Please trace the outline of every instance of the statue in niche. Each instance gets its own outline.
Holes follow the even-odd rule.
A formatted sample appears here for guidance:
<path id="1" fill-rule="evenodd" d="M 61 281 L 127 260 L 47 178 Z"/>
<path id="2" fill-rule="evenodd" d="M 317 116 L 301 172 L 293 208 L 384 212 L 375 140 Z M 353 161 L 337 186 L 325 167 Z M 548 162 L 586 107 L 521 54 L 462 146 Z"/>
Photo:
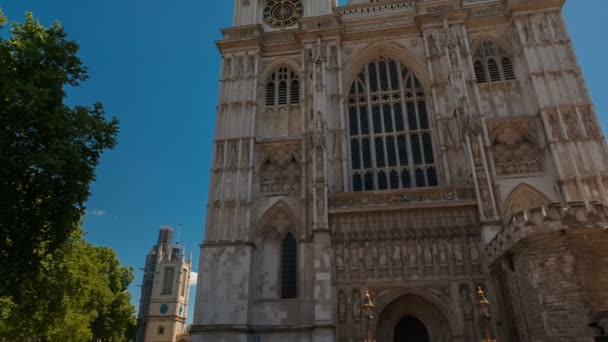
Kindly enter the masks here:
<path id="1" fill-rule="evenodd" d="M 322 43 L 322 41 L 321 36 L 317 36 L 317 38 L 313 51 L 312 59 L 315 64 L 320 64 L 326 62 L 327 58 L 327 52 L 326 45 Z"/>
<path id="2" fill-rule="evenodd" d="M 429 50 L 431 56 L 433 56 L 439 53 L 439 49 L 437 45 L 436 39 L 436 35 L 434 33 L 430 33 L 428 37 L 429 47 L 430 52 Z"/>
<path id="3" fill-rule="evenodd" d="M 388 267 L 387 249 L 386 248 L 383 244 L 380 248 L 379 253 L 379 265 L 384 268 Z"/>
<path id="4" fill-rule="evenodd" d="M 354 269 L 358 269 L 359 265 L 359 257 L 358 248 L 355 244 L 355 246 L 351 248 L 353 248 L 350 259 L 351 261 L 351 268 Z"/>
<path id="5" fill-rule="evenodd" d="M 254 56 L 250 56 L 248 57 L 247 70 L 247 74 L 248 76 L 252 76 L 255 75 L 255 61 Z"/>
<path id="6" fill-rule="evenodd" d="M 369 242 L 366 242 L 365 245 L 365 251 L 364 259 L 365 267 L 369 269 L 372 268 L 373 268 L 373 258 Z"/>
<path id="7" fill-rule="evenodd" d="M 336 268 L 339 270 L 344 269 L 344 263 L 343 250 L 342 246 L 337 246 L 335 254 L 336 262 Z"/>
<path id="8" fill-rule="evenodd" d="M 340 291 L 338 298 L 338 318 L 341 322 L 342 321 L 346 320 L 346 305 L 347 305 L 346 301 L 346 297 L 344 293 L 345 292 Z"/>
<path id="9" fill-rule="evenodd" d="M 419 247 L 420 246 L 415 247 L 411 247 L 411 245 L 409 249 L 408 247 L 408 251 L 409 261 L 410 267 L 414 267 L 418 264 L 417 259 L 417 254 L 418 254 L 417 250 Z"/>
<path id="10" fill-rule="evenodd" d="M 432 247 L 433 246 L 426 246 L 426 248 L 424 248 L 424 262 L 426 266 L 428 266 L 433 264 Z"/>
<path id="11" fill-rule="evenodd" d="M 358 290 L 353 291 L 353 302 L 352 300 L 353 306 L 353 315 L 355 320 L 360 320 L 361 318 L 361 296 Z"/>
<path id="12" fill-rule="evenodd" d="M 479 264 L 480 262 L 480 260 L 479 247 L 477 243 L 471 239 L 470 243 L 471 249 L 471 260 L 472 264 Z"/>
<path id="13" fill-rule="evenodd" d="M 443 265 L 447 264 L 447 257 L 446 248 L 444 244 L 442 243 L 440 244 L 439 245 L 439 259 L 441 264 Z"/>
<path id="14" fill-rule="evenodd" d="M 469 286 L 466 284 L 462 284 L 460 287 L 460 296 L 461 306 L 463 310 L 463 313 L 465 320 L 472 320 L 473 318 L 473 306 L 471 298 L 471 294 Z"/>
<path id="15" fill-rule="evenodd" d="M 395 266 L 400 267 L 401 267 L 402 263 L 401 256 L 401 252 L 400 247 L 401 246 L 397 245 L 393 247 L 393 262 Z"/>
<path id="16" fill-rule="evenodd" d="M 454 256 L 456 263 L 460 265 L 464 263 L 463 253 L 462 249 L 462 245 L 458 242 L 456 242 L 453 247 L 454 252 Z"/>

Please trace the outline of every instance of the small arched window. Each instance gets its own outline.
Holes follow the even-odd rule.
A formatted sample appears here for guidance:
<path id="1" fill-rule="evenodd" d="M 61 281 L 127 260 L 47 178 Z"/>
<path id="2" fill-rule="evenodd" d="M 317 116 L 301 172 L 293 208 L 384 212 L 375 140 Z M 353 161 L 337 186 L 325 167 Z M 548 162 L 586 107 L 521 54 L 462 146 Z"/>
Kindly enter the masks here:
<path id="1" fill-rule="evenodd" d="M 158 327 L 157 331 L 158 335 L 164 335 L 164 332 L 165 330 L 163 326 L 159 326 L 161 327 Z"/>
<path id="2" fill-rule="evenodd" d="M 297 74 L 286 67 L 282 67 L 271 74 L 267 80 L 266 87 L 266 94 L 265 98 L 266 106 L 283 105 L 292 105 L 299 104 L 300 96 L 300 83 Z"/>
<path id="3" fill-rule="evenodd" d="M 512 61 L 505 51 L 500 48 L 492 41 L 483 41 L 479 47 L 476 50 L 474 57 L 474 71 L 478 83 L 497 82 L 512 80 L 516 79 L 515 73 Z"/>
<path id="4" fill-rule="evenodd" d="M 283 240 L 281 246 L 281 298 L 286 299 L 297 298 L 297 242 L 292 234 L 288 233 Z"/>

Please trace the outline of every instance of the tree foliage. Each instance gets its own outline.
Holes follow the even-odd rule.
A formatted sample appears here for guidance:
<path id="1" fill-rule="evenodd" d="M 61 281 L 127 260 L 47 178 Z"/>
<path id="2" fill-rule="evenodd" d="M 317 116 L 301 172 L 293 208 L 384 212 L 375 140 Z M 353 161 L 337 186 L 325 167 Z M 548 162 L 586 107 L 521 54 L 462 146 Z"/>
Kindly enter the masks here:
<path id="1" fill-rule="evenodd" d="M 0 309 L 0 341 L 123 341 L 128 330 L 133 330 L 134 314 L 126 288 L 133 279 L 133 269 L 122 267 L 113 251 L 88 244 L 82 237 L 80 222 L 84 214 L 90 185 L 95 180 L 95 171 L 103 151 L 115 147 L 118 124 L 116 119 L 107 120 L 101 104 L 71 107 L 65 104 L 66 87 L 75 87 L 88 78 L 87 70 L 77 54 L 79 47 L 77 43 L 69 40 L 62 26 L 57 22 L 45 29 L 29 12 L 23 24 L 12 23 L 7 39 L 0 38 Z M 0 9 L 0 31 L 7 21 Z"/>

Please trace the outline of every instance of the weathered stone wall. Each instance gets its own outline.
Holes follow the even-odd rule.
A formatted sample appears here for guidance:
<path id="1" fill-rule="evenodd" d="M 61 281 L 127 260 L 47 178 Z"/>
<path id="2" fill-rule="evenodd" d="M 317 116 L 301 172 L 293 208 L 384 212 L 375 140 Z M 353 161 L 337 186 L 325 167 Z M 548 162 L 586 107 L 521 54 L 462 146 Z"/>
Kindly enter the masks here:
<path id="1" fill-rule="evenodd" d="M 501 238 L 508 231 L 503 231 L 490 246 L 503 246 L 492 266 L 493 281 L 498 292 L 499 306 L 495 308 L 503 324 L 500 328 L 501 335 L 508 341 L 590 341 L 597 332 L 587 327 L 596 314 L 608 308 L 607 294 L 608 282 L 605 271 L 608 266 L 608 234 L 603 228 L 606 211 L 599 207 L 595 207 L 596 212 L 585 214 L 585 209 L 580 207 L 570 214 L 566 214 L 557 220 L 551 214 L 552 210 L 532 213 L 525 222 L 526 228 L 507 239 Z"/>

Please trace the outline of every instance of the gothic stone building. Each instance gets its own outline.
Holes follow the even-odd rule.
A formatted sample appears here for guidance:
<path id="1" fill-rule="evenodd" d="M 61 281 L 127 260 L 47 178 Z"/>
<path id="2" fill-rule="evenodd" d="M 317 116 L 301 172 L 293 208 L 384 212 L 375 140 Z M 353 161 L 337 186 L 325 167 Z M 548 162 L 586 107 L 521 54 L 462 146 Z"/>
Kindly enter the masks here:
<path id="1" fill-rule="evenodd" d="M 184 342 L 188 341 L 186 324 L 187 320 L 190 274 L 192 263 L 192 254 L 186 261 L 185 249 L 177 243 L 173 245 L 173 228 L 166 226 L 159 230 L 157 244 L 153 246 L 146 258 L 143 280 L 141 287 L 141 295 L 138 319 L 138 329 L 135 342 Z"/>
<path id="2" fill-rule="evenodd" d="M 492 334 L 500 341 L 591 341 L 600 331 L 587 326 L 593 319 L 604 325 L 608 300 L 608 150 L 598 118 L 561 13 L 565 0 L 353 0 L 341 7 L 333 0 L 235 0 L 234 26 L 223 30 L 223 39 L 217 43 L 223 59 L 205 238 L 202 246 L 192 341 L 244 342 L 249 341 L 363 341 L 368 324 L 361 306 L 365 291 L 371 291 L 376 305 L 371 330 L 378 341 L 479 341 Z M 485 330 L 476 289 L 484 289 L 490 302 L 491 321 Z"/>

